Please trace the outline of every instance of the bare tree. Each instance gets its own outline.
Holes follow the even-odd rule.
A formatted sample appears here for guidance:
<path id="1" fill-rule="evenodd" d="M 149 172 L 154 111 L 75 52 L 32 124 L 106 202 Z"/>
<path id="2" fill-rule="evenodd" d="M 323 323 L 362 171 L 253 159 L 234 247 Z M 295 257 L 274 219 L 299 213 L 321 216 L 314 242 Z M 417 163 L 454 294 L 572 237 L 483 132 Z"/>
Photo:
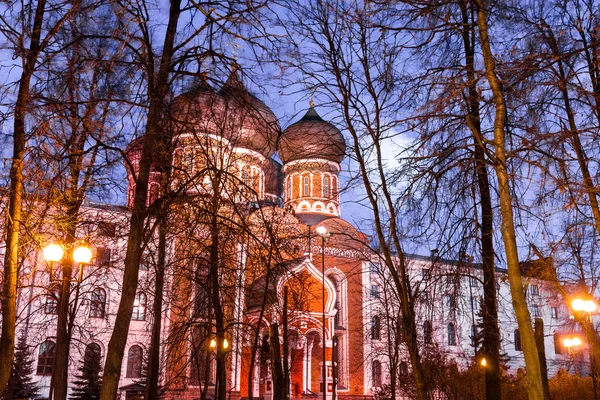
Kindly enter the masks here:
<path id="1" fill-rule="evenodd" d="M 35 73 L 40 66 L 40 56 L 48 51 L 57 32 L 79 7 L 81 3 L 61 2 L 48 5 L 46 0 L 41 0 L 26 7 L 19 2 L 8 3 L 1 21 L 2 27 L 1 31 L 6 41 L 21 60 L 21 75 L 17 85 L 18 89 L 13 112 L 13 151 L 10 175 L 10 192 L 8 198 L 8 218 L 4 267 L 2 301 L 2 332 L 0 338 L 0 356 L 4 361 L 0 367 L 0 388 L 6 386 L 10 375 L 10 371 L 14 354 L 17 284 L 19 249 L 19 236 L 22 220 L 22 206 L 24 186 L 23 173 L 27 142 L 27 130 L 25 122 L 30 102 L 31 83 Z M 32 21 L 32 25 L 25 24 L 24 21 Z"/>

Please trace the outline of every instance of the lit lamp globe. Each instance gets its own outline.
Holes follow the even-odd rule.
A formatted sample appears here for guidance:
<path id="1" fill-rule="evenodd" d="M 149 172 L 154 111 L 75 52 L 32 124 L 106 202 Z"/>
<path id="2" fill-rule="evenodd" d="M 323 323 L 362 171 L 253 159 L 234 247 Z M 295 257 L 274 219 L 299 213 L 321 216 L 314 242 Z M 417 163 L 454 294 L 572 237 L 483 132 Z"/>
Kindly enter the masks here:
<path id="1" fill-rule="evenodd" d="M 486 367 L 487 365 L 487 360 L 484 358 L 482 358 L 480 362 L 480 363 L 482 367 Z"/>
<path id="2" fill-rule="evenodd" d="M 57 262 L 61 260 L 63 258 L 64 252 L 63 248 L 60 245 L 53 243 L 48 245 L 43 249 L 43 253 L 44 259 L 48 262 Z"/>
<path id="3" fill-rule="evenodd" d="M 596 311 L 597 307 L 596 303 L 592 300 L 574 299 L 576 300 L 573 300 L 571 305 L 573 310 L 579 312 L 592 313 Z"/>
<path id="4" fill-rule="evenodd" d="M 212 349 L 216 348 L 217 344 L 216 339 L 211 339 L 210 344 L 210 348 Z M 225 349 L 225 350 L 229 348 L 229 344 L 227 339 L 225 337 L 223 340 L 223 349 Z"/>
<path id="5" fill-rule="evenodd" d="M 73 258 L 76 263 L 82 264 L 86 264 L 90 262 L 92 258 L 92 252 L 90 248 L 84 245 L 83 245 L 76 247 L 73 252 Z"/>
<path id="6" fill-rule="evenodd" d="M 316 228 L 316 232 L 321 236 L 325 236 L 327 233 L 327 228 L 324 226 L 320 226 Z"/>

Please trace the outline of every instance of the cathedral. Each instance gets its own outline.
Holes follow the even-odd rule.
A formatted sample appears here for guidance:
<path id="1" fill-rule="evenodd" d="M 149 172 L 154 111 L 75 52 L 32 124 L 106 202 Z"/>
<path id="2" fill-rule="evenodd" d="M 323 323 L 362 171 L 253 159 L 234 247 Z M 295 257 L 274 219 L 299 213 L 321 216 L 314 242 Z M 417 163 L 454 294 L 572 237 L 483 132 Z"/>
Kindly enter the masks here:
<path id="1" fill-rule="evenodd" d="M 313 103 L 301 118 L 282 130 L 277 117 L 266 104 L 249 92 L 235 69 L 222 87 L 214 88 L 204 78 L 171 102 L 163 129 L 169 134 L 171 145 L 156 150 L 148 191 L 148 207 L 162 223 L 167 256 L 160 266 L 165 271 L 164 291 L 157 293 L 155 278 L 160 235 L 149 227 L 121 376 L 120 399 L 140 399 L 140 382 L 143 378 L 153 322 L 161 321 L 160 383 L 166 399 L 207 399 L 213 397 L 217 385 L 216 358 L 220 355 L 225 364 L 228 399 L 273 399 L 275 367 L 286 370 L 291 398 L 326 398 L 369 399 L 390 381 L 390 346 L 398 310 L 393 289 L 375 251 L 370 250 L 370 238 L 343 219 L 339 177 L 342 162 L 349 150 L 341 130 L 323 118 Z M 128 179 L 127 207 L 85 206 L 80 235 L 92 245 L 95 259 L 83 268 L 78 301 L 73 311 L 74 322 L 70 377 L 74 380 L 83 356 L 93 350 L 100 357 L 104 356 L 119 302 L 128 213 L 133 198 L 142 142 L 137 138 L 126 148 Z M 478 263 L 443 259 L 433 253 L 407 257 L 423 347 L 437 350 L 461 367 L 474 362 L 483 273 Z M 18 329 L 34 350 L 36 380 L 47 395 L 53 366 L 57 301 L 48 268 L 39 251 L 29 253 L 19 299 L 21 320 Z M 544 321 L 546 353 L 550 375 L 565 367 L 585 369 L 584 356 L 565 352 L 559 339 L 569 330 L 569 310 L 549 282 L 533 274 L 526 276 L 531 315 Z M 509 374 L 524 366 L 519 333 L 512 309 L 505 269 L 498 268 L 499 319 Z M 405 349 L 400 350 L 398 379 L 408 379 L 410 362 Z M 153 308 L 155 296 L 164 298 L 159 314 Z"/>

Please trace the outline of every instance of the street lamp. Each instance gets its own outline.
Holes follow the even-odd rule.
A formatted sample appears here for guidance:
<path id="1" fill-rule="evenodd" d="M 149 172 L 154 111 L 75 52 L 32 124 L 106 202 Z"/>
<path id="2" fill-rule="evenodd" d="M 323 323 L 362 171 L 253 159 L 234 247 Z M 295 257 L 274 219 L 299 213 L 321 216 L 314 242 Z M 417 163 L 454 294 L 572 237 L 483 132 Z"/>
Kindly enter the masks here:
<path id="1" fill-rule="evenodd" d="M 218 336 L 217 338 L 212 338 L 209 343 L 209 346 L 211 350 L 215 351 L 217 358 L 219 355 L 219 349 L 217 345 L 218 340 Z M 218 370 L 217 370 L 215 382 L 215 398 L 219 398 L 219 375 Z M 229 347 L 229 343 L 227 339 L 223 338 L 221 349 L 224 354 L 227 351 Z"/>
<path id="2" fill-rule="evenodd" d="M 579 320 L 585 332 L 588 343 L 589 351 L 590 364 L 594 393 L 594 399 L 598 400 L 597 393 L 597 378 L 595 350 L 596 346 L 597 346 L 596 333 L 593 326 L 592 315 L 598 308 L 598 306 L 592 298 L 581 299 L 583 298 L 576 298 L 572 300 L 571 307 L 573 313 Z M 563 340 L 563 344 L 568 345 Z M 572 347 L 574 345 L 571 341 Z"/>
<path id="3" fill-rule="evenodd" d="M 68 362 L 69 346 L 72 329 L 74 323 L 73 319 L 68 323 L 69 302 L 70 292 L 70 286 L 72 279 L 72 265 L 63 264 L 64 269 L 62 286 L 59 301 L 55 354 L 50 385 L 49 399 L 51 400 L 55 394 L 55 385 L 58 380 L 66 380 L 68 377 Z M 79 244 L 73 250 L 71 254 L 73 261 L 77 263 L 79 270 L 73 309 L 76 313 L 83 273 L 83 265 L 89 263 L 92 258 L 92 253 L 90 248 L 85 244 Z M 43 254 L 51 269 L 50 274 L 52 281 L 53 271 L 53 263 L 62 261 L 64 256 L 64 251 L 61 245 L 54 243 L 47 245 L 43 250 Z M 59 397 L 66 397 L 66 393 L 61 392 Z M 56 377 L 59 372 L 62 376 Z"/>
<path id="4" fill-rule="evenodd" d="M 485 368 L 487 365 L 487 361 L 485 357 L 482 357 L 480 362 L 481 366 Z"/>
<path id="5" fill-rule="evenodd" d="M 326 237 L 330 236 L 329 235 L 325 226 L 320 226 L 316 228 L 317 234 L 321 236 L 322 242 L 321 251 L 322 249 L 322 318 L 323 322 L 322 329 L 323 343 L 322 348 L 323 366 L 322 370 L 323 384 L 323 400 L 326 400 L 327 396 L 327 377 L 326 354 L 326 343 L 325 310 L 325 243 Z"/>
<path id="6" fill-rule="evenodd" d="M 582 344 L 582 340 L 578 337 L 567 337 L 563 339 L 563 344 L 568 350 L 569 354 L 573 353 L 572 352 L 572 348 L 580 346 Z"/>
<path id="7" fill-rule="evenodd" d="M 565 337 L 562 342 L 564 347 L 566 347 L 568 351 L 569 356 L 571 356 L 574 365 L 573 349 L 581 345 L 582 344 L 582 340 L 578 337 L 576 336 L 572 336 L 574 337 Z M 577 373 L 577 369 L 575 365 L 574 364 L 575 372 L 576 373 Z"/>
<path id="8" fill-rule="evenodd" d="M 59 262 L 64 257 L 64 251 L 61 245 L 54 243 L 47 245 L 43 250 L 43 254 L 44 258 L 50 266 L 50 281 L 54 280 L 53 279 L 53 275 L 54 263 Z"/>

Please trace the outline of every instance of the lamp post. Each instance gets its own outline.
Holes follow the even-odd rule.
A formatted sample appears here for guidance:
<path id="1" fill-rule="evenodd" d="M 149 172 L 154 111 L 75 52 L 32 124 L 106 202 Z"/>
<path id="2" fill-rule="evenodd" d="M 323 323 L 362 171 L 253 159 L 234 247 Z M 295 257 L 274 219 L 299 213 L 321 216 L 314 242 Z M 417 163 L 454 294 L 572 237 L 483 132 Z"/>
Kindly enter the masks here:
<path id="1" fill-rule="evenodd" d="M 327 377 L 326 354 L 326 342 L 325 309 L 325 243 L 326 237 L 330 236 L 329 235 L 326 228 L 324 226 L 320 226 L 316 228 L 317 235 L 318 233 L 321 237 L 322 241 L 321 251 L 322 249 L 322 315 L 323 323 L 322 328 L 323 344 L 322 348 L 323 364 L 322 372 L 323 380 L 323 400 L 326 400 L 327 396 Z"/>
<path id="2" fill-rule="evenodd" d="M 72 268 L 65 265 L 63 279 L 59 301 L 55 353 L 50 384 L 49 395 L 49 400 L 52 400 L 55 393 L 57 379 L 65 382 L 68 377 L 68 360 L 71 329 L 67 329 L 70 289 L 70 285 L 72 278 L 71 274 Z M 74 248 L 72 254 L 72 260 L 77 263 L 79 267 L 78 282 L 76 293 L 76 302 L 79 295 L 79 287 L 82 279 L 83 265 L 90 262 L 92 257 L 92 253 L 89 247 L 82 243 Z M 50 277 L 52 281 L 54 270 L 54 264 L 63 260 L 64 254 L 63 246 L 53 243 L 46 246 L 43 250 L 43 256 L 50 265 Z M 66 394 L 61 391 L 59 398 L 66 398 Z M 59 372 L 61 377 L 56 377 Z"/>
<path id="3" fill-rule="evenodd" d="M 219 338 L 217 337 L 210 340 L 209 346 L 211 350 L 215 351 L 216 356 L 218 356 L 219 350 L 225 352 L 227 351 L 229 347 L 229 343 L 227 339 L 223 338 L 222 344 L 219 349 L 218 344 L 218 342 L 217 344 Z M 219 388 L 219 375 L 218 373 L 214 376 L 216 376 L 215 383 L 215 399 L 217 399 L 219 394 L 218 390 Z"/>
<path id="4" fill-rule="evenodd" d="M 587 340 L 589 349 L 590 367 L 594 393 L 594 399 L 598 400 L 597 393 L 597 385 L 598 387 L 597 378 L 595 348 L 597 345 L 596 334 L 593 325 L 592 318 L 592 314 L 596 311 L 598 307 L 595 301 L 591 299 L 574 298 L 571 304 L 571 308 L 575 316 L 580 318 Z M 566 346 L 565 342 L 562 343 Z"/>

